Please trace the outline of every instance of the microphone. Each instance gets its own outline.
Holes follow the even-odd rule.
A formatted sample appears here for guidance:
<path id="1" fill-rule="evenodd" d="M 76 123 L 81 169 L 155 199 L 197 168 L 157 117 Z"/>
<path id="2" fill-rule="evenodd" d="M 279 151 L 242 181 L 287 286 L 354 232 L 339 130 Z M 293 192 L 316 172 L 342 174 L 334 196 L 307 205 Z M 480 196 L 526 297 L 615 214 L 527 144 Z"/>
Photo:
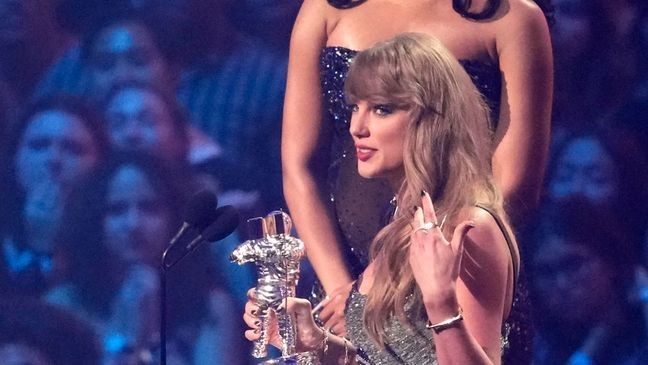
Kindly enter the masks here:
<path id="1" fill-rule="evenodd" d="M 215 194 L 209 191 L 203 190 L 192 195 L 185 208 L 182 225 L 177 233 L 170 241 L 162 256 L 162 264 L 165 269 L 169 269 L 172 265 L 167 264 L 170 260 L 175 264 L 178 260 L 177 251 L 184 251 L 180 243 L 189 241 L 195 237 L 197 233 L 203 230 L 212 222 L 217 218 L 217 198 Z"/>
<path id="2" fill-rule="evenodd" d="M 214 210 L 214 217 L 213 222 L 185 246 L 179 245 L 174 247 L 170 245 L 163 255 L 163 269 L 168 270 L 180 261 L 204 241 L 217 241 L 223 239 L 234 231 L 238 225 L 239 219 L 239 215 L 236 209 L 232 205 L 227 205 Z"/>
<path id="3" fill-rule="evenodd" d="M 192 195 L 186 208 L 184 217 L 186 222 L 194 223 L 195 227 L 201 230 L 208 226 L 216 217 L 216 209 L 218 202 L 216 195 L 212 192 L 207 190 L 202 190 Z"/>
<path id="4" fill-rule="evenodd" d="M 186 246 L 187 253 L 192 252 L 202 241 L 213 242 L 221 240 L 233 233 L 239 223 L 239 215 L 237 210 L 231 205 L 226 205 L 216 209 L 217 217 L 214 222 L 210 225 L 200 234 Z"/>
<path id="5" fill-rule="evenodd" d="M 159 272 L 161 285 L 160 296 L 160 365 L 166 365 L 166 316 L 167 312 L 166 299 L 167 292 L 166 277 L 167 271 L 195 249 L 203 241 L 217 241 L 223 239 L 234 231 L 238 225 L 239 217 L 237 210 L 233 207 L 228 205 L 216 209 L 217 199 L 214 194 L 206 191 L 202 191 L 193 195 L 188 205 L 185 213 L 183 225 L 163 254 L 161 267 Z M 182 253 L 169 263 L 167 261 L 168 255 L 176 242 L 181 241 L 181 237 L 185 235 L 185 231 L 194 231 L 197 229 L 203 231 L 185 247 L 179 246 Z"/>
<path id="6" fill-rule="evenodd" d="M 207 227 L 210 223 L 216 219 L 217 198 L 215 194 L 209 191 L 203 190 L 192 195 L 186 207 L 183 217 L 183 223 L 180 229 L 171 240 L 169 246 L 172 246 L 182 239 L 186 232 L 193 228 L 195 228 L 201 231 Z"/>

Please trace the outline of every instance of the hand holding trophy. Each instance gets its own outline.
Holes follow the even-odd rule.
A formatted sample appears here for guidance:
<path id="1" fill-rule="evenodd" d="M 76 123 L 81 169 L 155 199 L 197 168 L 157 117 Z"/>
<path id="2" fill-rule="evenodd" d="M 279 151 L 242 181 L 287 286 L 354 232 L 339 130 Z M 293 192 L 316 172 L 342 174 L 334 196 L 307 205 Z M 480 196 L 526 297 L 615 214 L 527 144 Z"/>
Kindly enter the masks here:
<path id="1" fill-rule="evenodd" d="M 314 365 L 320 363 L 313 352 L 296 353 L 295 329 L 291 316 L 286 311 L 288 298 L 294 298 L 299 275 L 300 260 L 305 254 L 303 242 L 290 235 L 292 224 L 290 217 L 282 211 L 273 211 L 265 217 L 252 218 L 247 221 L 249 230 L 252 238 L 239 245 L 231 255 L 230 260 L 240 265 L 252 262 L 257 266 L 258 277 L 255 295 L 258 308 L 259 327 L 260 337 L 254 341 L 252 356 L 256 358 L 261 358 L 267 356 L 267 346 L 269 339 L 269 330 L 271 315 L 275 315 L 277 320 L 282 352 L 281 358 L 266 361 L 262 364 L 287 364 Z"/>

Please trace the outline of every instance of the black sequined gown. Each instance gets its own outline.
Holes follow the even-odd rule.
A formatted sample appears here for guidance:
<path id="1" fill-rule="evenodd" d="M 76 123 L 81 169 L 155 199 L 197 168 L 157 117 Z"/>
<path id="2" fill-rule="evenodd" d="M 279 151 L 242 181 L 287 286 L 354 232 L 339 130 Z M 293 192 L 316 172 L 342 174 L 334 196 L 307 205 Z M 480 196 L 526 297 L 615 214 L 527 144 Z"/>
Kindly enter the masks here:
<path id="1" fill-rule="evenodd" d="M 349 132 L 350 114 L 344 99 L 344 81 L 351 61 L 357 52 L 343 47 L 325 47 L 321 53 L 320 74 L 325 114 L 325 122 L 332 123 L 335 129 L 334 138 L 331 151 L 331 165 L 329 171 L 330 196 L 333 203 L 338 224 L 347 249 L 347 257 L 352 273 L 356 276 L 362 272 L 368 263 L 368 249 L 372 239 L 383 225 L 385 215 L 389 213 L 392 194 L 385 183 L 375 180 L 364 179 L 358 175 L 354 144 Z M 523 365 L 530 363 L 532 329 L 529 310 L 528 296 L 523 276 L 517 286 L 512 309 L 503 329 L 503 338 L 508 345 L 504 347 L 503 358 L 505 364 Z M 460 60 L 461 63 L 487 102 L 496 121 L 499 114 L 501 86 L 501 76 L 498 67 L 478 61 Z M 414 362 L 392 362 L 419 364 L 421 359 Z"/>

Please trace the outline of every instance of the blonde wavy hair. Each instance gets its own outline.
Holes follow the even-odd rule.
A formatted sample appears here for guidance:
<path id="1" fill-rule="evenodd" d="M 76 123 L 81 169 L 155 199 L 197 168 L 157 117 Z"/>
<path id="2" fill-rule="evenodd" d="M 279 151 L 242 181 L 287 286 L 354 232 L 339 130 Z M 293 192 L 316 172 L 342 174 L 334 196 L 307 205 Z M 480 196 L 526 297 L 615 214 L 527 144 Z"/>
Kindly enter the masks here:
<path id="1" fill-rule="evenodd" d="M 385 344 L 383 334 L 386 323 L 392 317 L 409 326 L 405 307 L 424 314 L 420 291 L 414 279 L 409 262 L 410 235 L 412 230 L 413 207 L 420 206 L 421 190 L 430 192 L 438 218 L 447 215 L 447 224 L 443 229 L 445 236 L 450 238 L 461 210 L 479 203 L 503 215 L 502 200 L 492 180 L 491 160 L 493 147 L 492 134 L 489 128 L 489 111 L 481 95 L 461 65 L 437 39 L 422 34 L 406 33 L 384 42 L 379 43 L 357 55 L 350 67 L 345 86 L 348 101 L 385 99 L 398 108 L 408 111 L 411 119 L 405 136 L 403 162 L 405 177 L 397 193 L 398 208 L 392 221 L 377 234 L 371 246 L 371 258 L 375 263 L 375 276 L 372 287 L 368 295 L 363 319 L 365 328 L 374 341 L 383 348 Z"/>

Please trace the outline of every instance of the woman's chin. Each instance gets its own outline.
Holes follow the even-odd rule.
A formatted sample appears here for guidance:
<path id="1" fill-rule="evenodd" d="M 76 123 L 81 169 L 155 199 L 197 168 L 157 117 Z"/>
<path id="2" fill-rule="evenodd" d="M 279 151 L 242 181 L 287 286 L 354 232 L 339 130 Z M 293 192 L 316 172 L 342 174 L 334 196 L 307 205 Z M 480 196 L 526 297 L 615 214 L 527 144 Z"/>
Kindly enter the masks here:
<path id="1" fill-rule="evenodd" d="M 381 175 L 376 173 L 375 171 L 368 169 L 359 168 L 358 171 L 359 176 L 360 176 L 366 179 L 372 179 L 381 178 Z"/>

